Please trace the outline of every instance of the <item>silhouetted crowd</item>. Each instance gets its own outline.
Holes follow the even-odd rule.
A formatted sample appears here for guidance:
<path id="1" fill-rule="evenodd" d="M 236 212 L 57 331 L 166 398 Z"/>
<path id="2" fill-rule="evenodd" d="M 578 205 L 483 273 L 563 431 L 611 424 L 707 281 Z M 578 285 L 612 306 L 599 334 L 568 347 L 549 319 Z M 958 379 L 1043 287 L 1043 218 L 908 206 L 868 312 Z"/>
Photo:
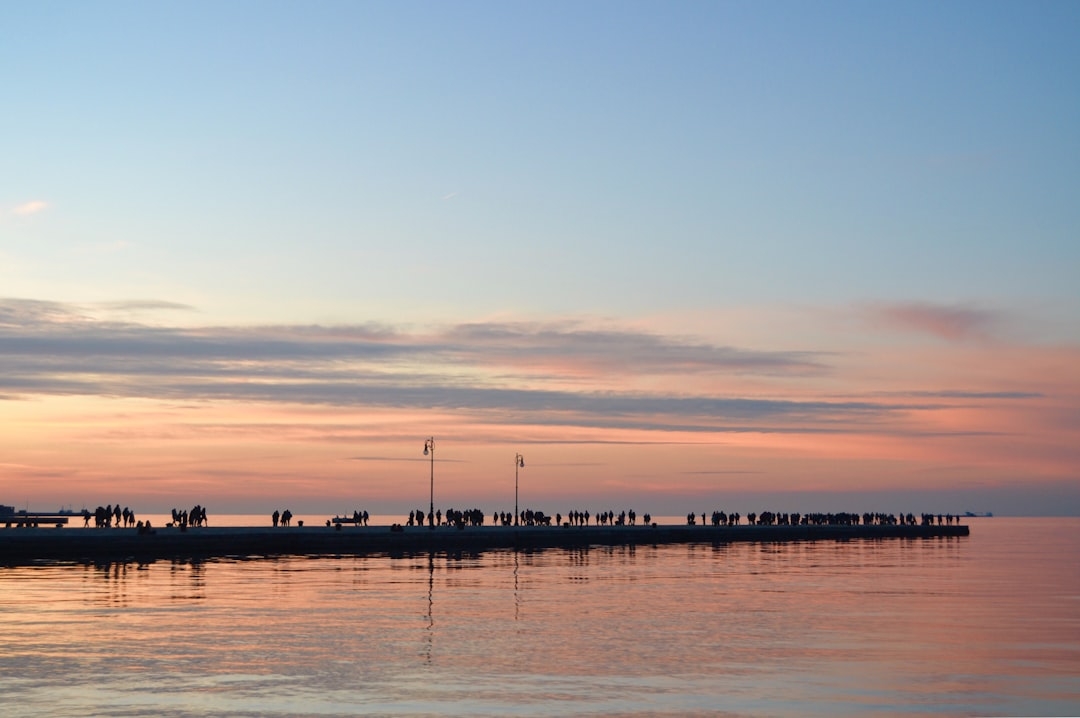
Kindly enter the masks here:
<path id="1" fill-rule="evenodd" d="M 960 515 L 923 513 L 917 516 L 912 513 L 797 513 L 763 511 L 759 513 L 748 513 L 745 517 L 745 526 L 936 526 L 960 524 Z M 556 526 L 583 527 L 593 525 L 599 527 L 637 526 L 638 513 L 631 509 L 616 513 L 611 510 L 594 513 L 578 510 L 569 511 L 564 518 L 560 512 L 552 516 L 538 510 L 524 509 L 515 516 L 513 512 L 495 512 L 490 516 L 494 526 Z M 485 524 L 485 513 L 480 509 L 459 510 L 451 508 L 444 511 L 440 508 L 433 513 L 418 509 L 410 511 L 405 526 L 421 526 L 479 527 Z M 134 527 L 143 532 L 151 532 L 150 522 L 137 521 L 135 513 L 129 508 L 111 505 L 98 507 L 92 512 L 83 508 L 84 527 L 89 527 L 91 519 L 97 528 Z M 687 526 L 704 526 L 723 527 L 744 525 L 741 513 L 716 510 L 709 515 L 705 512 L 698 514 L 691 512 L 686 515 Z M 206 509 L 197 504 L 190 510 L 171 509 L 172 522 L 166 527 L 200 527 L 208 525 Z M 352 514 L 326 521 L 326 525 L 349 523 L 359 526 L 369 526 L 369 511 L 355 510 Z M 289 508 L 282 511 L 275 510 L 271 516 L 273 526 L 291 527 L 293 515 Z M 644 526 L 652 525 L 652 514 L 646 513 L 642 516 Z"/>
<path id="2" fill-rule="evenodd" d="M 111 504 L 105 507 L 99 506 L 92 512 L 84 508 L 81 514 L 84 520 L 84 527 L 88 527 L 92 518 L 95 528 L 111 528 L 115 522 L 116 528 L 136 526 L 136 518 L 135 513 L 125 506 L 122 510 L 118 503 L 115 507 Z"/>
<path id="3" fill-rule="evenodd" d="M 424 526 L 426 521 L 428 526 L 432 527 L 444 525 L 463 528 L 467 526 L 474 527 L 483 526 L 485 521 L 485 513 L 479 509 L 459 510 L 451 508 L 445 512 L 445 524 L 443 511 L 439 508 L 433 514 L 429 511 L 426 515 L 423 509 L 417 509 L 410 512 L 406 522 L 406 526 Z"/>
<path id="4" fill-rule="evenodd" d="M 960 517 L 949 514 L 935 514 L 923 513 L 918 518 L 913 514 L 859 513 L 778 513 L 765 511 L 760 514 L 750 513 L 746 515 L 747 525 L 768 526 L 776 525 L 793 526 L 801 525 L 806 526 L 841 525 L 857 526 L 890 525 L 930 526 L 937 525 L 952 525 L 955 521 L 958 525 Z M 734 526 L 740 524 L 741 517 L 739 513 L 728 514 L 722 511 L 713 511 L 711 517 L 711 526 Z M 697 525 L 696 514 L 690 512 L 687 516 L 687 525 Z M 701 525 L 707 525 L 704 511 L 701 515 Z"/>
<path id="5" fill-rule="evenodd" d="M 566 526 L 589 526 L 591 519 L 595 521 L 595 526 L 612 526 L 637 525 L 637 514 L 635 510 L 622 511 L 617 515 L 611 510 L 591 515 L 589 511 L 571 510 L 567 516 Z M 646 513 L 642 516 L 644 525 L 651 524 L 652 514 Z M 561 525 L 561 517 L 557 516 Z"/>
<path id="6" fill-rule="evenodd" d="M 951 514 L 913 514 L 861 513 L 786 513 L 765 511 L 760 513 L 750 513 L 745 516 L 745 525 L 764 526 L 886 525 L 934 526 L 959 524 L 960 516 Z M 564 526 L 580 527 L 593 525 L 597 527 L 638 525 L 638 514 L 633 510 L 616 512 L 609 510 L 593 514 L 588 511 L 572 510 L 564 517 L 560 512 L 552 516 L 538 510 L 526 509 L 520 511 L 516 517 L 512 512 L 495 512 L 490 516 L 494 526 Z M 432 513 L 417 509 L 409 513 L 405 526 L 484 526 L 485 515 L 479 508 L 463 511 L 448 509 L 445 513 L 440 509 Z M 699 515 L 692 512 L 686 515 L 687 525 L 722 527 L 743 525 L 744 517 L 740 512 L 712 511 L 711 516 L 704 512 Z M 646 512 L 642 517 L 645 526 L 652 525 L 652 515 Z"/>
<path id="7" fill-rule="evenodd" d="M 208 525 L 206 511 L 204 507 L 196 504 L 190 511 L 173 508 L 171 512 L 172 522 L 166 526 L 185 528 L 189 526 L 200 527 Z"/>
<path id="8" fill-rule="evenodd" d="M 479 509 L 461 510 L 449 509 L 444 513 L 440 508 L 433 513 L 418 509 L 410 512 L 405 522 L 406 526 L 433 526 L 476 527 L 485 525 L 485 513 Z M 542 511 L 530 509 L 519 510 L 516 520 L 513 512 L 494 512 L 491 517 L 494 526 L 559 526 L 564 525 L 562 513 L 557 513 L 552 516 Z M 634 510 L 624 511 L 617 514 L 613 511 L 600 512 L 594 515 L 587 511 L 573 511 L 567 513 L 565 526 L 589 526 L 591 520 L 597 526 L 611 526 L 636 525 L 638 516 Z M 651 523 L 651 514 L 643 515 L 645 524 Z"/>
<path id="9" fill-rule="evenodd" d="M 417 509 L 410 512 L 404 526 L 436 526 L 475 527 L 485 525 L 485 513 L 479 509 L 464 510 L 448 509 L 444 513 L 440 508 L 433 513 Z M 638 514 L 634 510 L 624 511 L 617 514 L 613 511 L 608 511 L 591 514 L 587 511 L 573 510 L 566 515 L 565 526 L 610 526 L 637 525 Z M 494 512 L 491 516 L 492 524 L 496 526 L 564 526 L 563 516 L 560 512 L 552 516 L 542 511 L 531 509 L 519 510 L 516 518 L 513 512 Z M 647 513 L 642 516 L 646 525 L 651 523 L 651 515 Z M 348 520 L 335 518 L 332 522 L 339 523 Z"/>
<path id="10" fill-rule="evenodd" d="M 154 532 L 150 521 L 137 520 L 135 512 L 127 507 L 121 508 L 119 504 L 115 506 L 111 505 L 104 507 L 99 506 L 92 512 L 84 508 L 81 513 L 84 520 L 84 528 L 88 527 L 93 519 L 95 528 L 110 528 L 115 524 L 115 528 L 125 528 L 134 527 L 141 534 Z"/>

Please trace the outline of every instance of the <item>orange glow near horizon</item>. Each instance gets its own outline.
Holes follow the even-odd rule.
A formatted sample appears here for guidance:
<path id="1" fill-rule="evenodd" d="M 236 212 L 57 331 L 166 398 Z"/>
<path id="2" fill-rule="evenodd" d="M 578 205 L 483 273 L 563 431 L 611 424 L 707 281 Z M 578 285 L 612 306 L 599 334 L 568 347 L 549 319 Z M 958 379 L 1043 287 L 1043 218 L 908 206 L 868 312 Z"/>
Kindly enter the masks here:
<path id="1" fill-rule="evenodd" d="M 480 405 L 471 408 L 466 393 L 454 409 L 454 394 L 438 409 L 328 403 L 322 399 L 273 398 L 274 378 L 259 380 L 269 397 L 261 400 L 119 398 L 110 396 L 33 394 L 0 400 L 1 501 L 46 509 L 120 501 L 154 510 L 197 503 L 243 507 L 297 500 L 334 505 L 418 505 L 427 498 L 429 466 L 422 455 L 423 439 L 436 436 L 437 503 L 492 507 L 512 496 L 512 459 L 517 451 L 527 456 L 521 479 L 530 500 L 571 501 L 577 498 L 626 497 L 691 500 L 737 493 L 924 491 L 979 486 L 1070 485 L 1080 473 L 1077 407 L 1080 398 L 1080 350 L 1065 346 L 959 344 L 934 341 L 835 353 L 824 367 L 782 364 L 755 370 L 701 362 L 695 345 L 677 345 L 675 362 L 600 356 L 595 346 L 530 363 L 517 356 L 488 356 L 479 350 L 465 367 L 415 364 L 415 376 L 439 377 L 446 389 L 521 392 L 509 401 L 478 393 Z M 379 382 L 398 380 L 409 391 L 408 374 L 374 372 Z M 338 381 L 350 368 L 334 365 L 324 370 Z"/>

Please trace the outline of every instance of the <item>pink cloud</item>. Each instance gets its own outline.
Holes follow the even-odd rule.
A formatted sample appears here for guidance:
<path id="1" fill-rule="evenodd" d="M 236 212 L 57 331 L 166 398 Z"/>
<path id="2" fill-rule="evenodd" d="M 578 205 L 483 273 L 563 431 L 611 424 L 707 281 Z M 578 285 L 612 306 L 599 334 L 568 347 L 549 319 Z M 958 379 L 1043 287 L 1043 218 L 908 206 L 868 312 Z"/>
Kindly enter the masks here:
<path id="1" fill-rule="evenodd" d="M 22 204 L 15 207 L 11 210 L 13 214 L 23 216 L 35 214 L 47 209 L 50 205 L 46 202 L 41 200 L 34 200 Z"/>
<path id="2" fill-rule="evenodd" d="M 949 341 L 961 341 L 986 337 L 990 329 L 1000 317 L 992 311 L 972 307 L 944 305 L 928 303 L 912 302 L 881 305 L 871 309 L 871 319 L 877 324 L 881 324 L 890 329 L 927 334 Z"/>

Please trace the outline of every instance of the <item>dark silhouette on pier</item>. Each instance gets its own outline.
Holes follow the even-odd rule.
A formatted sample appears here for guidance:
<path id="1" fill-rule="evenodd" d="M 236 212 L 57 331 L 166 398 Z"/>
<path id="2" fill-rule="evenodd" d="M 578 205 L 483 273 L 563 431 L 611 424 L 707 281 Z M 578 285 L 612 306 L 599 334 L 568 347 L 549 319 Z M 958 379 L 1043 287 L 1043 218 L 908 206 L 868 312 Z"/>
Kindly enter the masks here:
<path id="1" fill-rule="evenodd" d="M 823 513 L 785 513 L 769 511 L 745 514 L 716 510 L 711 513 L 688 512 L 686 525 L 656 525 L 648 512 L 639 524 L 636 510 L 590 512 L 574 509 L 564 516 L 535 509 L 521 510 L 516 527 L 511 512 L 493 512 L 493 525 L 485 525 L 486 513 L 480 509 L 413 510 L 403 525 L 369 526 L 367 512 L 354 511 L 352 517 L 337 517 L 321 526 L 303 526 L 303 522 L 285 532 L 278 527 L 291 527 L 293 514 L 289 509 L 272 512 L 272 527 L 208 527 L 202 506 L 188 511 L 174 511 L 174 522 L 159 530 L 135 519 L 135 513 L 127 509 L 127 522 L 135 528 L 106 531 L 66 531 L 48 528 L 0 531 L 0 564 L 43 560 L 81 561 L 230 556 L 381 554 L 404 555 L 422 552 L 479 551 L 497 549 L 581 548 L 596 545 L 652 545 L 669 543 L 754 541 L 758 542 L 908 538 L 913 539 L 966 537 L 970 530 L 953 514 Z M 119 510 L 111 505 L 94 511 L 95 526 L 110 527 Z M 120 525 L 124 525 L 124 509 L 119 509 Z M 25 518 L 16 525 L 35 526 Z M 0 516 L 0 524 L 12 515 Z"/>

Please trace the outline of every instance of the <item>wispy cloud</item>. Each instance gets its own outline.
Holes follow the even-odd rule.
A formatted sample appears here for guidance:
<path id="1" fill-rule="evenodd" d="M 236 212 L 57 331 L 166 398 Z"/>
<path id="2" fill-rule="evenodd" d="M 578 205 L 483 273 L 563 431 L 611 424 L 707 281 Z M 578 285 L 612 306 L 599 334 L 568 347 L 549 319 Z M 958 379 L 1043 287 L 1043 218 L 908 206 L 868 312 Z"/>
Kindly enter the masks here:
<path id="1" fill-rule="evenodd" d="M 73 321 L 85 321 L 89 318 L 72 305 L 49 301 L 13 298 L 0 299 L 0 328 L 6 328 L 15 331 L 37 333 L 46 328 L 56 330 Z"/>
<path id="2" fill-rule="evenodd" d="M 155 486 L 190 492 L 192 475 L 213 486 L 278 483 L 286 493 L 323 481 L 332 483 L 308 494 L 355 496 L 358 476 L 369 495 L 395 496 L 406 473 L 428 476 L 417 436 L 437 435 L 442 440 L 438 471 L 465 486 L 496 486 L 490 456 L 523 450 L 548 491 L 575 493 L 599 476 L 608 491 L 698 492 L 738 486 L 765 491 L 780 487 L 909 486 L 916 469 L 957 465 L 974 481 L 1013 474 L 1075 480 L 1079 347 L 995 344 L 991 353 L 978 342 L 915 342 L 841 352 L 766 350 L 585 319 L 543 322 L 490 321 L 426 328 L 380 324 L 223 326 L 191 324 L 190 306 L 147 299 L 81 304 L 0 298 L 0 413 L 7 417 L 13 461 L 35 466 L 47 454 L 71 493 L 82 476 L 158 475 Z M 41 478 L 36 470 L 16 470 L 28 483 Z M 939 470 L 918 482 L 934 486 L 941 482 Z"/>
<path id="3" fill-rule="evenodd" d="M 827 436 L 835 434 L 889 433 L 898 436 L 941 436 L 987 430 L 967 425 L 914 421 L 912 417 L 991 403 L 1041 401 L 1044 394 L 1010 385 L 1007 390 L 984 389 L 978 385 L 863 393 L 813 392 L 812 385 L 835 386 L 833 354 L 801 351 L 763 351 L 610 326 L 596 327 L 583 322 L 477 322 L 421 331 L 375 323 L 333 326 L 283 325 L 232 327 L 151 325 L 131 318 L 137 311 L 192 310 L 187 305 L 146 300 L 87 305 L 0 298 L 0 396 L 71 395 L 152 399 L 171 402 L 238 402 L 385 411 L 436 411 L 481 424 L 648 432 Z"/>
<path id="4" fill-rule="evenodd" d="M 150 299 L 148 300 L 130 300 L 101 302 L 95 303 L 95 305 L 110 310 L 136 312 L 141 311 L 196 311 L 195 307 L 188 304 L 159 300 Z"/>
<path id="5" fill-rule="evenodd" d="M 986 338 L 1001 318 L 999 313 L 990 310 L 968 306 L 910 302 L 874 305 L 868 308 L 869 319 L 874 323 L 895 330 L 928 334 L 949 341 L 960 341 Z"/>
<path id="6" fill-rule="evenodd" d="M 758 351 L 714 345 L 629 330 L 592 330 L 575 323 L 466 324 L 425 332 L 409 332 L 377 323 L 333 326 L 303 325 L 174 328 L 153 326 L 132 322 L 94 320 L 92 307 L 34 300 L 0 299 L 0 327 L 6 331 L 4 353 L 67 357 L 105 356 L 143 361 L 151 359 L 194 360 L 213 362 L 246 361 L 254 365 L 305 360 L 311 366 L 334 361 L 381 362 L 380 371 L 388 370 L 391 359 L 444 367 L 502 367 L 505 372 L 527 366 L 530 374 L 574 372 L 586 373 L 603 372 L 676 374 L 739 373 L 794 375 L 818 374 L 829 370 L 817 355 L 806 352 Z M 118 309 L 191 309 L 185 305 L 144 301 L 95 305 Z"/>
<path id="7" fill-rule="evenodd" d="M 875 396 L 956 399 L 1034 399 L 1043 398 L 1045 394 L 1038 392 L 1004 391 L 974 391 L 952 390 L 913 390 L 901 392 L 874 392 Z"/>
<path id="8" fill-rule="evenodd" d="M 508 361 L 526 361 L 530 363 L 572 359 L 579 365 L 585 365 L 593 369 L 642 371 L 651 370 L 675 373 L 696 373 L 714 371 L 762 374 L 806 375 L 826 373 L 829 369 L 824 354 L 801 351 L 757 351 L 638 331 L 590 328 L 574 322 L 524 323 L 492 323 L 462 324 L 449 329 L 446 336 L 466 347 L 482 347 Z"/>
<path id="9" fill-rule="evenodd" d="M 33 200 L 18 205 L 11 209 L 11 213 L 18 216 L 26 216 L 39 213 L 50 207 L 48 202 L 41 200 Z"/>
<path id="10" fill-rule="evenodd" d="M 878 401 L 811 401 L 722 395 L 680 388 L 688 376 L 745 375 L 804 377 L 829 371 L 818 356 L 802 352 L 764 352 L 617 328 L 593 329 L 578 323 L 472 323 L 415 333 L 382 325 L 213 327 L 181 328 L 96 319 L 94 308 L 34 300 L 0 299 L 0 391 L 10 395 L 71 394 L 185 400 L 263 401 L 301 404 L 497 413 L 508 420 L 537 424 L 703 431 L 712 430 L 784 430 L 786 424 L 814 417 L 822 431 L 834 423 L 912 408 Z M 113 303 L 112 308 L 188 309 L 183 305 L 145 301 Z M 648 376 L 648 389 L 630 388 Z"/>

